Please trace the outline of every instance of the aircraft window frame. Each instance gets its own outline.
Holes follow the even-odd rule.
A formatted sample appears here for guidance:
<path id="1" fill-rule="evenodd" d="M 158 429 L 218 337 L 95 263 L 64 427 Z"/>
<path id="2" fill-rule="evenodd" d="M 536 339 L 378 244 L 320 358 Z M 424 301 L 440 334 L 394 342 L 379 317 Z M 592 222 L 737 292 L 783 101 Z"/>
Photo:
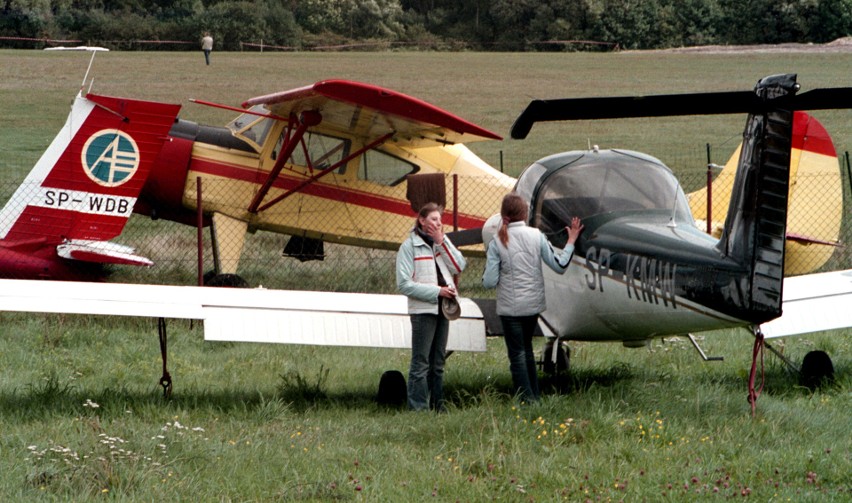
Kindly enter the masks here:
<path id="1" fill-rule="evenodd" d="M 227 128 L 232 131 L 232 135 L 246 142 L 254 147 L 257 152 L 260 152 L 268 136 L 276 122 L 276 119 L 245 113 L 240 115 L 227 124 Z M 258 113 L 269 113 L 263 105 L 256 105 L 248 110 Z"/>
<path id="2" fill-rule="evenodd" d="M 415 163 L 407 160 L 397 155 L 392 154 L 384 150 L 374 149 L 366 151 L 359 157 L 356 176 L 358 180 L 378 184 L 385 186 L 392 187 L 396 186 L 406 180 L 408 176 L 419 172 L 421 167 Z M 391 159 L 397 162 L 395 166 L 408 166 L 410 169 L 398 176 L 374 179 L 369 177 L 370 169 L 368 158 L 370 154 L 381 156 L 382 159 Z"/>
<path id="3" fill-rule="evenodd" d="M 310 170 L 305 158 L 305 150 L 307 150 L 311 168 L 316 171 L 324 170 L 348 157 L 351 150 L 352 143 L 349 139 L 322 133 L 307 131 L 302 139 L 306 143 L 297 145 L 286 164 L 290 170 L 305 173 Z M 270 158 L 275 161 L 283 145 L 283 140 L 289 131 L 285 127 L 281 132 L 270 154 Z M 337 170 L 337 174 L 344 174 L 349 163 L 342 164 Z M 322 142 L 330 142 L 335 145 L 326 149 Z M 319 144 L 318 151 L 311 150 Z M 317 159 L 313 159 L 316 153 L 320 154 Z M 333 155 L 334 159 L 329 160 Z"/>

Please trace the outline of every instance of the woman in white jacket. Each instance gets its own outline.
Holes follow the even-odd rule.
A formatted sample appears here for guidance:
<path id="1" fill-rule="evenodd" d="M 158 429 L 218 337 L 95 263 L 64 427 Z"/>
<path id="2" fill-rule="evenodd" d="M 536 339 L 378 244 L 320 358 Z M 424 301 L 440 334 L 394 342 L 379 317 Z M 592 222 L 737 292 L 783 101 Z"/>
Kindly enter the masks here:
<path id="1" fill-rule="evenodd" d="M 408 297 L 408 307 L 412 328 L 412 352 L 407 389 L 409 410 L 443 410 L 443 374 L 449 323 L 440 311 L 440 297 L 452 298 L 457 295 L 452 276 L 459 274 L 467 266 L 463 256 L 443 233 L 442 208 L 434 203 L 427 203 L 420 211 L 410 235 L 400 246 L 396 260 L 396 275 L 398 291 Z"/>
<path id="2" fill-rule="evenodd" d="M 504 197 L 501 207 L 502 224 L 496 237 L 488 244 L 486 265 L 483 277 L 483 286 L 487 288 L 497 288 L 496 310 L 501 319 L 514 387 L 522 400 L 529 402 L 538 400 L 540 396 L 532 342 L 539 314 L 546 309 L 542 262 L 560 275 L 567 269 L 574 250 L 574 244 L 584 228 L 579 218 L 573 218 L 570 226 L 566 228 L 568 240 L 564 250 L 556 251 L 540 230 L 526 225 L 528 205 L 518 194 L 510 193 Z"/>

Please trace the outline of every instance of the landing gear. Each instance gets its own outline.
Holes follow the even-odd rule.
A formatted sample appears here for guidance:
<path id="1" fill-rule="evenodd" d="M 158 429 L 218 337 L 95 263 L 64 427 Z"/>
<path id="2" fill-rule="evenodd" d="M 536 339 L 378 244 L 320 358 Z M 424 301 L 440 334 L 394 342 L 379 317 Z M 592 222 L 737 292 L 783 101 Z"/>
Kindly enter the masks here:
<path id="1" fill-rule="evenodd" d="M 240 276 L 236 274 L 217 274 L 213 271 L 209 271 L 204 276 L 203 280 L 205 286 L 212 287 L 246 288 L 249 288 L 249 284 Z"/>
<path id="2" fill-rule="evenodd" d="M 826 352 L 819 350 L 808 352 L 803 360 L 801 368 L 799 373 L 801 385 L 813 390 L 824 384 L 830 384 L 834 379 L 834 370 L 832 362 L 829 356 Z"/>
<path id="3" fill-rule="evenodd" d="M 552 337 L 548 337 L 542 353 L 541 365 L 543 372 L 549 376 L 554 376 L 558 374 L 565 373 L 569 370 L 570 354 L 570 348 L 556 338 Z M 554 357 L 554 348 L 556 352 Z"/>
<path id="4" fill-rule="evenodd" d="M 834 380 L 834 367 L 831 359 L 825 351 L 819 350 L 810 351 L 805 356 L 799 369 L 793 362 L 780 352 L 768 344 L 764 345 L 771 351 L 782 360 L 793 373 L 798 373 L 800 385 L 812 390 L 824 385 L 831 384 Z"/>

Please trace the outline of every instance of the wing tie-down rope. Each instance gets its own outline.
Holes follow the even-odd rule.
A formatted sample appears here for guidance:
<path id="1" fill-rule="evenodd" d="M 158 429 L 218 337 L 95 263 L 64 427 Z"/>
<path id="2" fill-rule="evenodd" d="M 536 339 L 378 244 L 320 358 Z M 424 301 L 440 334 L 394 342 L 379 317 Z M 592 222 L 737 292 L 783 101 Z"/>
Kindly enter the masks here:
<path id="1" fill-rule="evenodd" d="M 765 384 L 764 354 L 765 342 L 764 336 L 758 325 L 752 328 L 755 337 L 755 341 L 753 349 L 753 358 L 748 383 L 748 400 L 750 404 L 753 418 L 756 413 L 756 403 L 757 399 L 761 393 Z M 760 366 L 761 380 L 759 388 L 755 389 L 755 383 L 756 379 L 758 356 L 760 360 Z"/>
<path id="2" fill-rule="evenodd" d="M 158 383 L 163 387 L 164 398 L 170 398 L 172 391 L 172 382 L 171 377 L 167 369 L 167 341 L 166 322 L 164 318 L 158 318 L 158 331 L 163 367 L 163 374 Z"/>

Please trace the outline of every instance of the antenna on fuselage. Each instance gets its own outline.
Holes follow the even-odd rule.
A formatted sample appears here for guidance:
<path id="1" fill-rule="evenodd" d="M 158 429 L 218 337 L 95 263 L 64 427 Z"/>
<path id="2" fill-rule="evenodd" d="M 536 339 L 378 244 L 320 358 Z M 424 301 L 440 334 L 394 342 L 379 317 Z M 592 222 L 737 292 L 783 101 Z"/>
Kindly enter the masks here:
<path id="1" fill-rule="evenodd" d="M 94 46 L 78 46 L 76 47 L 51 47 L 43 49 L 46 51 L 86 51 L 92 53 L 88 66 L 81 83 L 80 90 L 78 94 L 82 94 L 83 89 L 94 60 L 96 52 L 108 52 L 110 49 Z"/>
<path id="2" fill-rule="evenodd" d="M 94 59 L 97 52 L 108 51 L 108 49 L 99 47 L 82 47 L 79 49 L 91 52 L 91 55 L 89 63 L 83 79 L 81 83 L 80 92 L 82 92 L 89 73 L 93 64 Z M 90 91 L 93 81 L 90 85 Z"/>
<path id="3" fill-rule="evenodd" d="M 676 220 L 675 220 L 677 209 L 677 198 L 679 186 L 677 179 L 671 171 L 670 174 L 675 183 L 674 184 L 674 194 L 672 206 L 672 210 L 669 221 L 667 225 L 671 229 L 677 228 Z"/>

